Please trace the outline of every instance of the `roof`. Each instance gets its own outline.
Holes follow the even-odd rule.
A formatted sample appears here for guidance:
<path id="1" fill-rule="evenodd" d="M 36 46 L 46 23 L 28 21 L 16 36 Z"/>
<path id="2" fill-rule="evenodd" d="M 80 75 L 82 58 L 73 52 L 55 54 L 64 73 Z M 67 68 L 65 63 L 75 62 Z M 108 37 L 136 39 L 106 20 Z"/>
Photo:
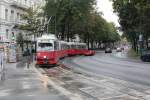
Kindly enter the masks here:
<path id="1" fill-rule="evenodd" d="M 37 40 L 44 39 L 54 40 L 58 40 L 56 36 L 53 34 L 44 34 L 46 35 L 42 35 L 42 37 L 37 38 Z"/>

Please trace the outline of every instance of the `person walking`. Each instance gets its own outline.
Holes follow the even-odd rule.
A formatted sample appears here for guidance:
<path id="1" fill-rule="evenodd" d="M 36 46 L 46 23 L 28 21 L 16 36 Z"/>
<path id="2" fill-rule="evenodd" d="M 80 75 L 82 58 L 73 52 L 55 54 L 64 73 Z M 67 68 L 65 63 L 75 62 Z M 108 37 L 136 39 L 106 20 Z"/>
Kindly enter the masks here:
<path id="1" fill-rule="evenodd" d="M 31 54 L 29 49 L 27 47 L 26 49 L 26 57 L 25 61 L 26 59 L 27 68 L 29 69 L 31 61 L 31 57 L 30 56 Z"/>
<path id="2" fill-rule="evenodd" d="M 4 78 L 4 48 L 2 47 L 0 47 L 0 72 L 1 80 L 5 79 Z"/>

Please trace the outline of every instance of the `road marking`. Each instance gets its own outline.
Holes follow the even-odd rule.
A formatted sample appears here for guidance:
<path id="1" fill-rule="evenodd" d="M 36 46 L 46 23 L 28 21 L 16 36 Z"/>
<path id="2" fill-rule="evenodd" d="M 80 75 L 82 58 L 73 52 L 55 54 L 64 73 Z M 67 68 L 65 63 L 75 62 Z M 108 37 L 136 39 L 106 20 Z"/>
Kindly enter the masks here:
<path id="1" fill-rule="evenodd" d="M 11 89 L 6 89 L 8 90 L 1 90 L 0 93 L 0 97 L 2 97 L 10 95 Z"/>
<path id="2" fill-rule="evenodd" d="M 56 83 L 55 83 L 50 79 L 48 79 L 48 85 L 49 84 L 55 89 L 59 91 L 61 93 L 67 97 L 71 100 L 83 100 L 80 95 L 73 93 L 72 93 L 64 88 L 60 86 Z M 34 67 L 33 67 L 36 72 L 37 72 L 41 79 L 45 78 L 43 79 L 45 79 L 46 76 L 48 78 L 48 76 L 40 74 L 42 73 L 37 70 L 39 69 L 37 69 Z"/>
<path id="3" fill-rule="evenodd" d="M 37 95 L 31 94 L 26 96 L 32 97 Z"/>
<path id="4" fill-rule="evenodd" d="M 22 82 L 22 85 L 23 89 L 30 89 L 31 87 L 31 85 L 27 82 Z"/>

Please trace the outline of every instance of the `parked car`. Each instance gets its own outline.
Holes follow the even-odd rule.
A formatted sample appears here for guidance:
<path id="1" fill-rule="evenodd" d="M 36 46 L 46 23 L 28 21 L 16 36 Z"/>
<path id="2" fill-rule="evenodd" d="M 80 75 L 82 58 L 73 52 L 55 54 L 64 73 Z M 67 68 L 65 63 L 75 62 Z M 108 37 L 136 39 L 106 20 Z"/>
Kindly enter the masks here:
<path id="1" fill-rule="evenodd" d="M 116 52 L 121 52 L 122 50 L 122 49 L 118 47 L 116 50 Z"/>
<path id="2" fill-rule="evenodd" d="M 108 47 L 105 49 L 105 53 L 112 53 L 112 49 Z"/>
<path id="3" fill-rule="evenodd" d="M 150 62 L 150 50 L 144 50 L 143 52 L 142 50 L 141 60 L 145 62 Z"/>

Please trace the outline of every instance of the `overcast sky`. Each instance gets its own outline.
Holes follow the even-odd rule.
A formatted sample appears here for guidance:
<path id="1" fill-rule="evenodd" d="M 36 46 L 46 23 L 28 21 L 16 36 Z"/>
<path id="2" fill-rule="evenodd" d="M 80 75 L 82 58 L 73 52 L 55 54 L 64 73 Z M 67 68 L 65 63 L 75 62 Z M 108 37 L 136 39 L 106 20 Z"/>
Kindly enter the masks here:
<path id="1" fill-rule="evenodd" d="M 114 13 L 113 12 L 112 2 L 111 2 L 108 0 L 97 0 L 97 6 L 99 11 L 102 11 L 104 15 L 102 16 L 109 22 L 113 22 L 117 25 L 115 26 L 119 26 L 118 20 L 118 16 Z"/>

